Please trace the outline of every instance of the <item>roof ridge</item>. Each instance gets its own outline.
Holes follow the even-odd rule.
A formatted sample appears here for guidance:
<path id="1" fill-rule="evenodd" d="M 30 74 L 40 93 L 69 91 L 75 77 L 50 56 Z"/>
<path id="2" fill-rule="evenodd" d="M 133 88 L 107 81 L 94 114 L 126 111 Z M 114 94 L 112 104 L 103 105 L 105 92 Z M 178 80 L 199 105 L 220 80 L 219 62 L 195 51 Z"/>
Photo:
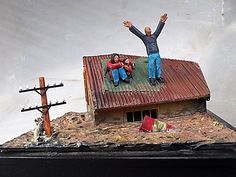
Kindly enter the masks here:
<path id="1" fill-rule="evenodd" d="M 92 58 L 90 57 L 96 58 L 94 57 L 102 59 L 109 58 L 111 57 L 112 53 L 108 54 L 104 54 L 96 55 L 91 55 L 83 56 L 83 59 L 90 58 Z M 161 59 L 178 61 L 193 63 L 199 65 L 197 62 L 191 60 L 185 59 L 169 58 L 164 57 Z M 137 58 L 146 57 L 148 56 L 143 56 L 135 55 L 127 54 L 117 53 L 122 56 L 127 56 L 128 58 L 128 56 Z"/>
<path id="2" fill-rule="evenodd" d="M 174 61 L 180 61 L 184 62 L 193 63 L 199 65 L 196 61 L 186 60 L 188 59 L 183 59 L 169 58 L 162 58 L 162 59 Z"/>

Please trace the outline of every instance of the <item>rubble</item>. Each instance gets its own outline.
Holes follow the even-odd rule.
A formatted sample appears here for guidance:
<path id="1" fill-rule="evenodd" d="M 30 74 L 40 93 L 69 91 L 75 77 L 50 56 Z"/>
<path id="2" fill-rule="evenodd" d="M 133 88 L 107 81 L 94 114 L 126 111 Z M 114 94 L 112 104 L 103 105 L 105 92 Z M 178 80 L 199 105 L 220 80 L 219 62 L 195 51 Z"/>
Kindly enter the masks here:
<path id="1" fill-rule="evenodd" d="M 127 144 L 151 144 L 174 143 L 197 142 L 236 142 L 236 132 L 216 120 L 207 113 L 196 113 L 192 115 L 159 120 L 175 126 L 174 130 L 163 132 L 147 133 L 139 131 L 141 122 L 127 122 L 122 124 L 106 123 L 102 123 L 95 126 L 91 116 L 87 113 L 83 113 L 69 112 L 51 122 L 55 133 L 53 138 L 47 142 L 37 145 L 40 146 L 58 146 L 79 147 L 82 145 L 103 145 L 114 144 L 118 145 Z M 28 147 L 37 146 L 32 143 L 33 134 L 32 130 L 2 145 L 4 147 Z"/>

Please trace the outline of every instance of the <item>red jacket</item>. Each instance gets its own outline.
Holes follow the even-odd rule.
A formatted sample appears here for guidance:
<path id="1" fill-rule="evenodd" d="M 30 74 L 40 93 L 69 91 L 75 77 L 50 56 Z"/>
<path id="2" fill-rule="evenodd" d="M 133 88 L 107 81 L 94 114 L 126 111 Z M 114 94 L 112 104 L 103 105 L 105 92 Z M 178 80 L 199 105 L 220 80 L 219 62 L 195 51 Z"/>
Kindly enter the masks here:
<path id="1" fill-rule="evenodd" d="M 133 69 L 132 65 L 128 64 L 126 64 L 123 66 L 126 71 L 126 72 L 131 74 L 133 70 Z M 128 73 L 128 75 L 129 75 L 129 74 Z"/>
<path id="2" fill-rule="evenodd" d="M 135 65 L 133 61 L 129 59 L 126 59 L 126 60 L 122 58 L 122 59 L 119 60 L 122 61 L 124 64 L 124 66 L 123 66 L 126 71 L 127 75 L 131 75 L 133 70 L 135 69 Z"/>
<path id="3" fill-rule="evenodd" d="M 105 73 L 106 76 L 107 72 L 109 72 L 109 75 L 112 80 L 112 73 L 109 71 L 116 69 L 123 67 L 124 67 L 125 71 L 126 71 L 127 75 L 131 75 L 134 68 L 134 62 L 130 60 L 129 59 L 127 64 L 127 62 L 124 61 L 127 61 L 127 60 L 126 60 L 123 58 L 119 58 L 119 62 L 116 63 L 112 63 L 111 59 L 110 61 L 107 61 L 107 67 Z"/>
<path id="4" fill-rule="evenodd" d="M 113 63 L 110 61 L 108 61 L 107 64 L 107 69 L 111 70 L 121 68 L 123 66 L 122 63 L 122 62 Z"/>
<path id="5" fill-rule="evenodd" d="M 107 62 L 107 67 L 105 73 L 105 78 L 106 76 L 106 75 L 109 71 L 109 76 L 111 80 L 113 79 L 112 72 L 111 71 L 115 69 L 121 68 L 123 66 L 122 63 L 122 62 L 113 63 L 110 61 Z"/>

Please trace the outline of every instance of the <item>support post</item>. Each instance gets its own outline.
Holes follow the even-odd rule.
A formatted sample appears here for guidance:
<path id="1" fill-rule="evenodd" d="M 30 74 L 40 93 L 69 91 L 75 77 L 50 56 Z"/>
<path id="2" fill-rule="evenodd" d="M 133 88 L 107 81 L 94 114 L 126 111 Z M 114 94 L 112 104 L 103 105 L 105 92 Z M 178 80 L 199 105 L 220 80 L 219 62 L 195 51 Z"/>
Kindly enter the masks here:
<path id="1" fill-rule="evenodd" d="M 41 97 L 42 106 L 45 106 L 42 110 L 44 118 L 44 129 L 47 137 L 50 137 L 52 134 L 51 126 L 50 122 L 49 111 L 47 105 L 48 105 L 47 100 L 46 90 L 47 91 L 45 88 L 45 81 L 44 77 L 39 77 L 39 83 L 41 90 L 40 88 Z"/>

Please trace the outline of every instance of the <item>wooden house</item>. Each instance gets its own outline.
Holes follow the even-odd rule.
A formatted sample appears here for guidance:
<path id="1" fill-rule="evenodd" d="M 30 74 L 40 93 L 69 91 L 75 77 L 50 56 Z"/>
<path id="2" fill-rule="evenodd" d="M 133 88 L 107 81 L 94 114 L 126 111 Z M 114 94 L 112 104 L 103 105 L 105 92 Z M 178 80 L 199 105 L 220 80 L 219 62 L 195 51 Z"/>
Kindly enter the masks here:
<path id="1" fill-rule="evenodd" d="M 141 75 L 144 81 L 140 81 L 137 85 L 136 80 L 140 79 L 140 77 L 134 77 L 131 81 L 136 89 L 132 89 L 129 85 L 122 84 L 118 87 L 121 91 L 112 91 L 106 90 L 105 83 L 103 62 L 111 58 L 111 55 L 101 55 L 99 56 L 87 56 L 83 57 L 84 77 L 84 81 L 87 105 L 88 105 L 88 110 L 94 118 L 96 123 L 103 122 L 124 122 L 141 121 L 146 114 L 154 118 L 158 117 L 161 118 L 168 117 L 168 118 L 192 114 L 196 112 L 206 112 L 206 101 L 210 99 L 210 91 L 204 78 L 202 71 L 197 63 L 190 61 L 171 59 L 163 58 L 161 59 L 162 69 L 162 75 L 166 82 L 160 85 L 158 90 L 148 83 L 147 68 L 147 62 L 143 61 L 145 69 L 143 69 Z M 139 56 L 125 55 L 121 55 L 121 57 L 125 57 L 134 60 L 135 63 L 145 58 Z M 140 73 L 142 69 L 136 68 L 135 72 Z M 112 87 L 113 83 L 110 83 L 110 87 Z"/>

